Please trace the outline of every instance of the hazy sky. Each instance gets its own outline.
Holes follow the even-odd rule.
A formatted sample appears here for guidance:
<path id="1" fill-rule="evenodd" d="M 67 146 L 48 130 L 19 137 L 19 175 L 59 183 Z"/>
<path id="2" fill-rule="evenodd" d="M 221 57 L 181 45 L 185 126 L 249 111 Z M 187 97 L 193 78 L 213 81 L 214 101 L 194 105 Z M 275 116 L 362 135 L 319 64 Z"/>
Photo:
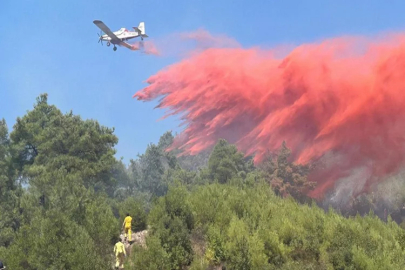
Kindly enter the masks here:
<path id="1" fill-rule="evenodd" d="M 96 19 L 103 20 L 114 32 L 122 27 L 131 28 L 144 20 L 147 34 L 158 41 L 158 46 L 173 45 L 168 35 L 203 28 L 214 34 L 226 35 L 235 39 L 244 47 L 258 46 L 269 47 L 280 44 L 300 44 L 345 35 L 371 35 L 392 31 L 405 31 L 405 1 L 287 1 L 257 0 L 249 1 L 211 0 L 201 1 L 183 0 L 179 1 L 157 0 L 142 1 L 126 0 L 116 1 L 106 0 L 90 1 L 76 0 L 62 1 L 48 0 L 34 1 L 0 0 L 0 117 L 6 118 L 10 131 L 17 117 L 32 109 L 36 97 L 45 92 L 49 94 L 49 102 L 65 112 L 71 110 L 85 119 L 92 118 L 109 127 L 115 127 L 115 133 L 119 138 L 117 157 L 124 157 L 125 162 L 143 152 L 149 142 L 156 142 L 166 130 L 178 130 L 178 122 L 171 118 L 158 122 L 165 112 L 154 108 L 156 102 L 142 103 L 132 98 L 133 94 L 144 87 L 146 79 L 166 66 L 180 60 L 175 57 L 146 55 L 120 47 L 115 53 L 110 46 L 97 44 L 99 29 L 91 22 Z"/>

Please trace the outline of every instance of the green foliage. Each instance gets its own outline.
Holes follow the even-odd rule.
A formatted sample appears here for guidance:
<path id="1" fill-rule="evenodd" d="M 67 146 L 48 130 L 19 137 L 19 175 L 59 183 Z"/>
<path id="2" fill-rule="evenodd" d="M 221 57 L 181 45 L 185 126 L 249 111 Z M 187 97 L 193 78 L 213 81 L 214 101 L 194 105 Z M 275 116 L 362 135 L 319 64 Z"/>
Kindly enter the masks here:
<path id="1" fill-rule="evenodd" d="M 193 257 L 198 260 L 193 267 L 204 265 L 225 265 L 231 269 L 400 269 L 405 262 L 403 254 L 405 248 L 404 231 L 394 222 L 384 223 L 375 216 L 359 217 L 352 219 L 347 219 L 333 212 L 326 213 L 315 205 L 301 205 L 292 199 L 284 199 L 277 196 L 271 191 L 263 181 L 258 181 L 253 187 L 248 185 L 242 187 L 229 184 L 224 185 L 212 184 L 193 189 L 188 196 L 182 193 L 177 195 L 176 205 L 190 205 L 194 218 L 194 230 L 200 230 L 204 233 L 207 244 L 204 259 L 197 256 Z M 151 218 L 161 217 L 168 212 L 162 203 L 166 200 L 162 197 Z M 157 236 L 166 230 L 164 226 L 155 226 L 154 231 Z M 172 225 L 167 217 L 158 220 L 163 224 Z M 178 243 L 182 242 L 177 238 Z"/>
<path id="2" fill-rule="evenodd" d="M 197 172 L 184 170 L 184 169 L 179 168 L 180 169 L 174 170 L 173 170 L 171 178 L 175 180 L 170 181 L 173 182 L 176 180 L 186 186 L 191 187 L 197 184 L 196 182 L 197 176 Z"/>
<path id="3" fill-rule="evenodd" d="M 23 225 L 18 231 L 17 240 L 11 244 L 9 256 L 7 262 L 15 260 L 19 255 L 20 250 L 25 250 L 23 258 L 29 256 L 33 258 L 26 261 L 22 260 L 17 260 L 14 265 L 28 265 L 34 268 L 40 265 L 47 265 L 51 269 L 56 268 L 60 269 L 67 265 L 72 265 L 73 269 L 79 267 L 70 260 L 84 253 L 91 254 L 93 263 L 97 265 L 101 265 L 109 262 L 110 258 L 112 239 L 118 234 L 119 230 L 118 223 L 114 216 L 106 198 L 81 188 L 72 191 L 76 193 L 65 192 L 73 187 L 65 186 L 58 186 L 46 202 L 45 206 L 41 206 L 38 201 L 34 191 L 28 193 L 21 197 L 21 206 L 24 210 L 23 215 Z M 86 242 L 79 253 L 73 253 L 69 251 L 79 244 L 82 239 Z M 46 238 L 45 242 L 36 243 L 37 239 L 42 236 Z M 66 243 L 71 241 L 72 246 L 68 248 Z M 70 252 L 71 254 L 61 254 L 64 252 Z M 57 249 L 51 252 L 50 249 Z M 26 250 L 26 246 L 31 247 Z M 70 183 L 67 181 L 61 183 Z M 87 259 L 83 256 L 83 260 Z"/>
<path id="4" fill-rule="evenodd" d="M 171 266 L 170 256 L 162 246 L 160 240 L 158 236 L 152 236 L 148 237 L 146 243 L 148 248 L 144 249 L 136 246 L 133 248 L 133 252 L 131 258 L 134 263 L 134 269 L 157 270 L 167 270 L 174 269 Z M 126 265 L 126 268 L 129 268 L 129 265 Z"/>
<path id="5" fill-rule="evenodd" d="M 131 160 L 131 164 L 130 167 L 133 181 L 138 189 L 143 192 L 148 192 L 156 196 L 161 196 L 167 193 L 168 186 L 172 181 L 172 171 L 178 167 L 177 160 L 175 156 L 172 152 L 167 150 L 173 141 L 173 137 L 171 132 L 167 132 L 161 136 L 158 144 L 156 145 L 152 143 L 148 145 L 144 154 L 138 155 L 138 160 Z"/>
<path id="6" fill-rule="evenodd" d="M 289 160 L 290 151 L 283 142 L 279 153 L 268 157 L 259 169 L 234 146 L 221 139 L 210 154 L 205 153 L 195 157 L 175 157 L 179 150 L 170 148 L 174 139 L 171 132 L 164 133 L 157 144 L 149 144 L 144 154 L 133 160 L 128 168 L 114 157 L 117 140 L 112 129 L 100 126 L 95 120 L 83 120 L 71 113 L 63 114 L 54 106 L 48 105 L 46 93 L 38 98 L 33 110 L 19 119 L 9 137 L 5 120 L 0 121 L 0 255 L 9 269 L 104 269 L 113 263 L 113 246 L 127 212 L 133 216 L 133 232 L 150 228 L 145 248 L 134 246 L 126 268 L 145 269 L 213 269 L 225 266 L 229 269 L 402 269 L 405 264 L 405 231 L 388 217 L 386 224 L 373 214 L 346 218 L 331 210 L 327 213 L 315 205 L 297 203 L 308 201 L 304 193 L 314 186 L 307 178 L 310 167 L 293 164 Z M 378 206 L 374 195 L 363 195 L 354 205 L 363 211 L 385 207 L 388 203 Z M 396 192 L 393 209 L 398 212 L 403 211 L 402 205 L 405 201 L 400 190 Z M 25 181 L 30 185 L 25 191 L 19 181 Z M 379 190 L 382 195 L 387 190 Z"/>
<path id="7" fill-rule="evenodd" d="M 158 148 L 161 150 L 163 158 L 163 164 L 166 170 L 167 169 L 169 168 L 174 169 L 178 164 L 177 159 L 173 151 L 170 151 L 170 147 L 173 142 L 174 138 L 171 132 L 165 132 L 160 138 L 158 144 Z"/>
<path id="8" fill-rule="evenodd" d="M 152 235 L 156 236 L 161 240 L 161 245 L 169 255 L 170 261 L 170 269 L 180 269 L 184 265 L 188 265 L 191 261 L 193 255 L 190 238 L 190 232 L 194 226 L 194 221 L 191 209 L 187 199 L 188 194 L 184 187 L 172 187 L 164 198 L 160 198 L 152 210 L 149 217 L 149 223 L 152 229 Z"/>
<path id="9" fill-rule="evenodd" d="M 4 124 L 0 126 L 1 139 L 0 152 L 0 168 L 7 168 L 6 172 L 0 172 L 0 177 L 7 180 L 7 196 L 1 196 L 0 208 L 2 220 L 6 226 L 17 232 L 12 239 L 10 229 L 2 230 L 2 234 L 6 234 L 8 243 L 5 260 L 10 269 L 65 269 L 102 268 L 111 261 L 111 244 L 118 231 L 118 223 L 113 214 L 105 193 L 112 195 L 116 185 L 112 170 L 116 164 L 114 145 L 117 141 L 112 129 L 100 126 L 96 121 L 90 120 L 83 121 L 79 116 L 75 116 L 71 113 L 64 115 L 54 106 L 48 105 L 46 94 L 39 97 L 33 110 L 28 112 L 24 117 L 18 118 L 9 140 L 5 134 Z M 25 192 L 16 184 L 16 179 L 23 179 L 28 182 L 29 187 Z M 2 202 L 3 198 L 7 199 L 7 204 Z"/>
<path id="10" fill-rule="evenodd" d="M 111 194 L 116 184 L 111 174 L 112 169 L 116 162 L 114 155 L 116 150 L 112 147 L 119 141 L 113 133 L 114 130 L 99 125 L 96 121 L 90 120 L 82 121 L 80 116 L 76 116 L 71 112 L 64 115 L 54 106 L 48 105 L 47 100 L 47 95 L 41 95 L 38 99 L 34 110 L 30 111 L 23 117 L 18 119 L 13 131 L 10 135 L 17 152 L 17 161 L 20 170 L 29 180 L 30 185 L 36 186 L 41 193 L 47 196 L 48 186 L 54 186 L 56 180 L 59 176 L 68 174 L 73 177 L 69 181 L 74 181 L 78 184 L 83 184 L 87 187 L 93 187 L 97 190 L 105 191 Z"/>
<path id="11" fill-rule="evenodd" d="M 201 152 L 194 155 L 182 155 L 177 157 L 177 160 L 180 167 L 188 171 L 197 171 L 206 167 L 208 163 L 208 161 L 211 151 L 212 150 L 209 149 L 201 151 Z M 178 152 L 175 150 L 173 150 L 173 153 L 175 154 Z"/>
<path id="12" fill-rule="evenodd" d="M 189 267 L 189 270 L 202 270 L 211 269 L 208 260 L 202 256 L 195 255 L 193 258 L 193 260 Z"/>
<path id="13" fill-rule="evenodd" d="M 145 154 L 140 155 L 141 177 L 140 185 L 139 186 L 142 191 L 148 191 L 157 196 L 160 196 L 165 194 L 167 190 L 167 184 L 162 181 L 162 177 L 164 173 L 164 167 L 161 158 L 162 153 L 161 149 L 157 146 L 153 144 L 149 144 L 146 150 Z"/>
<path id="14" fill-rule="evenodd" d="M 129 213 L 132 218 L 132 231 L 135 232 L 143 230 L 145 230 L 147 225 L 147 215 L 145 211 L 146 207 L 143 201 L 140 200 L 134 197 L 128 197 L 127 199 L 119 204 L 119 220 L 121 221 L 120 225 L 122 226 L 123 221 L 125 218 L 127 213 Z"/>
<path id="15" fill-rule="evenodd" d="M 135 193 L 135 185 L 134 181 L 131 181 L 130 173 L 129 172 L 124 163 L 120 159 L 114 166 L 112 170 L 112 174 L 114 179 L 116 179 L 117 183 L 117 187 L 114 192 L 113 197 L 116 198 L 121 201 Z"/>
<path id="16" fill-rule="evenodd" d="M 112 210 L 105 197 L 98 196 L 92 200 L 86 205 L 85 210 L 85 217 L 83 222 L 83 226 L 87 231 L 89 235 L 94 242 L 94 248 L 97 254 L 102 256 L 106 256 L 110 253 L 111 249 L 111 244 L 116 242 L 114 241 L 119 231 L 119 223 L 112 213 Z"/>
<path id="17" fill-rule="evenodd" d="M 315 182 L 311 182 L 306 179 L 310 169 L 310 165 L 299 165 L 289 162 L 288 158 L 291 154 L 291 150 L 287 148 L 286 143 L 283 142 L 278 154 L 275 156 L 270 153 L 260 167 L 264 177 L 269 183 L 275 192 L 275 193 L 284 197 L 290 195 L 297 199 L 304 200 L 306 192 L 307 192 L 315 187 Z"/>
<path id="18" fill-rule="evenodd" d="M 253 235 L 249 233 L 248 228 L 245 222 L 234 217 L 231 222 L 227 234 L 227 239 L 229 239 L 226 244 L 227 259 L 228 265 L 231 269 L 261 269 L 267 265 L 267 257 L 264 252 L 264 244 L 262 240 L 258 237 L 258 232 L 254 233 Z"/>
<path id="19" fill-rule="evenodd" d="M 222 139 L 221 138 L 215 146 L 209 158 L 208 163 L 208 171 L 211 179 L 219 182 L 220 183 L 225 183 L 229 181 L 236 176 L 244 178 L 249 171 L 253 169 L 252 165 L 253 164 L 245 161 L 243 153 L 239 152 L 234 145 L 229 144 L 226 140 Z"/>
<path id="20" fill-rule="evenodd" d="M 21 220 L 19 205 L 19 196 L 21 196 L 22 191 L 21 187 L 16 180 L 16 173 L 13 167 L 12 158 L 12 150 L 8 134 L 7 126 L 4 119 L 0 121 L 0 246 L 4 246 L 6 247 L 10 245 L 14 238 L 16 230 L 19 228 Z"/>
<path id="21" fill-rule="evenodd" d="M 209 262 L 211 262 L 215 265 L 217 265 L 221 263 L 221 261 L 225 261 L 226 257 L 225 252 L 225 248 L 226 240 L 225 236 L 221 233 L 221 228 L 220 230 L 217 226 L 211 225 L 208 229 L 207 233 L 208 247 L 205 255 Z"/>
<path id="22" fill-rule="evenodd" d="M 108 262 L 108 258 L 97 256 L 94 241 L 89 235 L 84 228 L 71 221 L 62 213 L 55 211 L 49 211 L 45 217 L 36 216 L 30 225 L 25 225 L 20 228 L 15 242 L 10 248 L 5 258 L 8 268 L 13 269 L 101 269 Z"/>

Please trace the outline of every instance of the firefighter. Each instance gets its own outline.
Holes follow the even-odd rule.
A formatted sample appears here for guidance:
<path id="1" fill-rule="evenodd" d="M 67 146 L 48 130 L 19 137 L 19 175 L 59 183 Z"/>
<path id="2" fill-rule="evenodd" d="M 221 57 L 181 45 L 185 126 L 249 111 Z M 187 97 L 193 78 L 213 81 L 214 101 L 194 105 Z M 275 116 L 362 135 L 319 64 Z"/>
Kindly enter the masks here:
<path id="1" fill-rule="evenodd" d="M 124 227 L 125 231 L 124 230 L 125 236 L 126 240 L 128 236 L 130 242 L 131 240 L 132 242 L 132 233 L 131 229 L 132 223 L 132 217 L 131 217 L 128 212 L 125 218 L 122 226 Z"/>
<path id="2" fill-rule="evenodd" d="M 126 256 L 126 252 L 125 247 L 121 238 L 119 238 L 119 239 L 115 245 L 114 247 L 114 251 L 116 258 L 115 270 L 116 269 L 123 269 L 124 267 L 124 259 Z"/>

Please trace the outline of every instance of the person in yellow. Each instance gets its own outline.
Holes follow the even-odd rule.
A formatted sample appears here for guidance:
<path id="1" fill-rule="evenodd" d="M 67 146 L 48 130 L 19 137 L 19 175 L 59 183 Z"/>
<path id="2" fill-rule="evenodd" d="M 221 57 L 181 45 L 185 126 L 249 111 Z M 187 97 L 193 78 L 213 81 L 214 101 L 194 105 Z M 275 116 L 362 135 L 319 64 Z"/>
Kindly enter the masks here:
<path id="1" fill-rule="evenodd" d="M 123 245 L 122 240 L 120 237 L 118 241 L 115 245 L 114 248 L 114 252 L 116 257 L 116 261 L 115 268 L 117 269 L 121 268 L 122 270 L 124 267 L 124 259 L 126 256 L 126 252 L 124 244 Z"/>
<path id="2" fill-rule="evenodd" d="M 124 220 L 123 225 L 123 226 L 125 229 L 124 234 L 125 232 L 125 237 L 126 239 L 129 234 L 129 241 L 132 241 L 131 229 L 132 223 L 132 218 L 129 214 L 128 212 Z"/>

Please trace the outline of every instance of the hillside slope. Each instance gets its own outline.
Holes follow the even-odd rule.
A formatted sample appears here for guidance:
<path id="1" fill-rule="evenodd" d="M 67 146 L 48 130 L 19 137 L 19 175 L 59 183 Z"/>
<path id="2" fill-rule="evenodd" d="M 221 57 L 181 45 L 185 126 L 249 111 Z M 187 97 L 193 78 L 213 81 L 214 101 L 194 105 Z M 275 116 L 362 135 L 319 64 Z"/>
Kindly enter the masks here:
<path id="1" fill-rule="evenodd" d="M 275 195 L 265 183 L 253 185 L 239 184 L 213 184 L 197 187 L 190 191 L 182 185 L 171 188 L 166 196 L 159 199 L 149 215 L 149 221 L 151 228 L 150 235 L 147 240 L 148 249 L 136 248 L 131 256 L 136 269 L 181 269 L 185 267 L 189 269 L 216 269 L 216 266 L 223 266 L 227 269 L 405 269 L 405 232 L 394 222 L 390 220 L 386 224 L 372 214 L 364 217 L 345 218 L 332 210 L 327 213 L 317 206 L 301 205 L 291 199 L 283 199 Z"/>

